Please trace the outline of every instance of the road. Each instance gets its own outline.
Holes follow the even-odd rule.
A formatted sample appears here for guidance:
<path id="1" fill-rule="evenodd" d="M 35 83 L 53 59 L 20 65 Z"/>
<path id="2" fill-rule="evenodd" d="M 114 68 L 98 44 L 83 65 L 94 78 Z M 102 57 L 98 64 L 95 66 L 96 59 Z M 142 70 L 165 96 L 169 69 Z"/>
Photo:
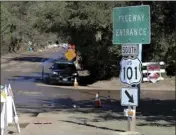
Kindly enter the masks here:
<path id="1" fill-rule="evenodd" d="M 38 113 L 51 110 L 58 109 L 64 109 L 73 108 L 73 105 L 76 105 L 82 108 L 93 108 L 95 104 L 94 102 L 95 94 L 99 91 L 103 100 L 108 96 L 108 91 L 94 90 L 84 90 L 66 89 L 55 87 L 37 86 L 36 83 L 41 83 L 41 64 L 45 61 L 49 60 L 50 58 L 63 56 L 65 50 L 59 48 L 45 52 L 29 55 L 25 55 L 15 59 L 9 64 L 1 66 L 1 84 L 11 84 L 14 95 L 15 101 L 16 106 L 18 111 L 25 112 L 33 112 Z M 156 91 L 141 91 L 141 100 L 137 109 L 138 113 L 144 115 L 159 115 L 163 114 L 165 116 L 174 116 L 175 110 L 174 104 L 175 104 L 175 91 L 164 91 L 160 92 Z M 112 103 L 108 104 L 105 99 L 103 101 L 103 108 L 106 110 L 115 110 L 118 112 L 123 112 L 123 108 L 120 104 L 120 90 L 115 91 L 110 91 L 110 95 L 112 99 Z"/>

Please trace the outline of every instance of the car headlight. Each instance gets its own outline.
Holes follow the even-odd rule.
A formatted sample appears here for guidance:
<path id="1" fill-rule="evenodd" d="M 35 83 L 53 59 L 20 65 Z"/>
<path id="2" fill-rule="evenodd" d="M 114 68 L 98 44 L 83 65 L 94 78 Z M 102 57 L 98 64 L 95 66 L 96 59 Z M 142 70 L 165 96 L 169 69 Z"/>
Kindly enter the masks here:
<path id="1" fill-rule="evenodd" d="M 58 75 L 58 73 L 57 72 L 53 72 L 54 75 Z"/>

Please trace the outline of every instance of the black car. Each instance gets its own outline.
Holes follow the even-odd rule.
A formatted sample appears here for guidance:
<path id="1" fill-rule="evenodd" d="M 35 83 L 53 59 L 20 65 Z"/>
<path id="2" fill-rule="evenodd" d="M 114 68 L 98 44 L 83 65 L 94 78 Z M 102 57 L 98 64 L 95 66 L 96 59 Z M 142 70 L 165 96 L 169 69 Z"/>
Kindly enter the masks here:
<path id="1" fill-rule="evenodd" d="M 78 73 L 76 67 L 74 63 L 69 61 L 55 61 L 53 65 L 50 68 L 50 72 L 47 77 L 46 80 L 48 83 L 52 84 L 56 83 L 61 84 L 74 84 L 75 77 L 76 77 L 78 81 L 79 77 L 78 79 Z"/>

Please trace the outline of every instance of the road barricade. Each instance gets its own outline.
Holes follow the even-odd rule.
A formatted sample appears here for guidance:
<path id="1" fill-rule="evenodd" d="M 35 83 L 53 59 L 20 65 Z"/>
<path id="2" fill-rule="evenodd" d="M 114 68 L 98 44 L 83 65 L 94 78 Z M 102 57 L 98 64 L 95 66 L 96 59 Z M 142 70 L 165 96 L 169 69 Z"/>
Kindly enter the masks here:
<path id="1" fill-rule="evenodd" d="M 12 123 L 13 123 L 14 120 L 18 133 L 20 133 L 20 128 L 17 114 L 15 104 L 13 98 L 13 94 L 10 83 L 7 89 L 7 85 L 6 84 L 4 88 L 1 88 L 1 135 L 4 135 L 7 131 L 8 125 Z"/>
<path id="2" fill-rule="evenodd" d="M 154 83 L 160 80 L 164 80 L 163 76 L 162 78 L 162 73 L 165 73 L 166 72 L 164 68 L 165 63 L 163 62 L 146 62 L 142 63 L 142 66 L 147 68 L 146 69 L 142 71 L 143 75 L 144 75 L 143 80 L 143 82 L 150 82 L 150 81 Z"/>

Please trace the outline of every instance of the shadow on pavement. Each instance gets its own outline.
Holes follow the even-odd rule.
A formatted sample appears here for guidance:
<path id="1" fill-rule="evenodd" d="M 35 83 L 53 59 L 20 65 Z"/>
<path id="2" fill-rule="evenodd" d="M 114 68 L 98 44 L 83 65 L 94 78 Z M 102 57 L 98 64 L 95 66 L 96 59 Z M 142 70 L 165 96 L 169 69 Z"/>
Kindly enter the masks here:
<path id="1" fill-rule="evenodd" d="M 40 72 L 33 72 L 35 73 L 31 73 L 31 75 L 26 76 L 20 75 L 22 76 L 14 76 L 8 79 L 10 81 L 16 81 L 29 82 L 29 81 L 41 83 L 48 84 L 44 82 L 43 83 L 42 77 L 42 73 Z M 90 76 L 80 76 L 79 86 L 85 86 L 95 83 L 95 81 L 93 79 L 92 80 Z M 72 88 L 73 84 L 67 85 L 69 84 L 53 84 L 51 85 L 55 85 L 58 86 L 56 85 L 63 86 L 71 86 Z M 48 75 L 49 74 L 45 73 L 44 76 Z"/>
<path id="2" fill-rule="evenodd" d="M 20 57 L 12 58 L 11 60 L 17 61 L 21 61 L 21 62 L 25 61 L 30 62 L 41 62 L 49 59 L 47 58 L 41 57 L 31 56 L 27 56 L 25 57 Z"/>
<path id="3" fill-rule="evenodd" d="M 156 123 L 152 122 L 147 122 L 149 123 L 139 123 L 135 125 L 140 126 L 151 126 L 164 127 L 170 127 L 176 125 L 171 123 L 164 124 L 155 122 Z"/>
<path id="4" fill-rule="evenodd" d="M 40 76 L 12 76 L 14 77 L 7 79 L 10 81 L 23 82 L 42 82 L 42 80 Z"/>
<path id="5" fill-rule="evenodd" d="M 94 119 L 94 121 L 103 120 L 105 121 L 110 120 L 126 120 L 126 118 L 123 114 L 124 107 L 120 106 L 120 101 L 116 100 L 115 102 L 115 100 L 110 103 L 106 102 L 108 101 L 104 99 L 102 99 L 102 107 L 100 108 L 95 108 L 95 103 L 94 99 L 76 101 L 70 98 L 55 98 L 57 99 L 40 100 L 41 104 L 45 104 L 45 107 L 32 108 L 30 109 L 38 110 L 38 113 L 44 112 L 61 111 L 65 111 L 71 113 L 84 113 L 82 114 L 94 113 L 98 115 L 97 119 Z M 143 123 L 139 123 L 138 126 L 143 126 L 147 125 L 154 126 L 162 126 L 166 127 L 175 126 L 175 121 L 176 115 L 175 117 L 176 111 L 176 106 L 175 108 L 176 101 L 174 100 L 152 100 L 146 99 L 148 100 L 142 100 L 140 101 L 140 105 L 137 109 L 137 119 L 146 121 Z M 164 123 L 159 123 L 164 120 Z"/>
<path id="6" fill-rule="evenodd" d="M 62 120 L 62 122 L 72 123 L 73 124 L 84 125 L 85 126 L 97 128 L 107 130 L 116 131 L 121 132 L 125 132 L 125 130 L 121 130 L 111 129 L 106 127 L 96 126 L 89 124 L 85 123 L 81 123 L 77 122 L 69 121 Z"/>

